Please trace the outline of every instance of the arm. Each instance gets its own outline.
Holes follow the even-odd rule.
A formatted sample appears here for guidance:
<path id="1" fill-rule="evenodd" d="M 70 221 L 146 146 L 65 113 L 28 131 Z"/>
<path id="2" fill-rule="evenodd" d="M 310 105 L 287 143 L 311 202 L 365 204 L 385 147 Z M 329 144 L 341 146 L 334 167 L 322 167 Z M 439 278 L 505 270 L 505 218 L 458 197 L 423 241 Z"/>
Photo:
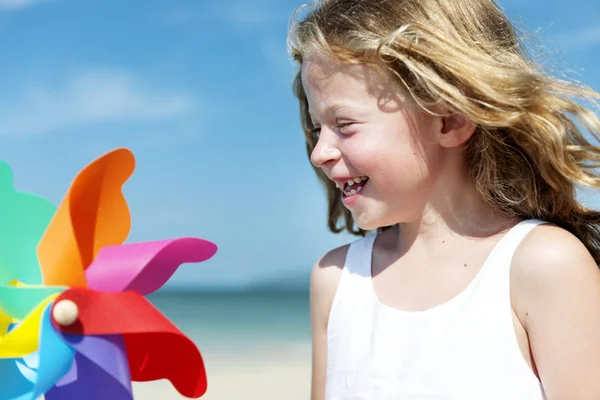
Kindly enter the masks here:
<path id="1" fill-rule="evenodd" d="M 325 255 L 314 265 L 311 273 L 310 288 L 310 307 L 312 331 L 312 365 L 311 400 L 323 400 L 325 396 L 326 373 L 327 359 L 327 324 L 331 307 L 340 278 L 346 255 L 347 249 L 347 245 L 333 250 Z"/>
<path id="2" fill-rule="evenodd" d="M 516 313 L 528 334 L 532 356 L 548 400 L 600 399 L 600 270 L 583 244 L 571 234 L 555 226 L 545 225 L 537 228 L 522 242 L 513 259 L 513 304 Z"/>

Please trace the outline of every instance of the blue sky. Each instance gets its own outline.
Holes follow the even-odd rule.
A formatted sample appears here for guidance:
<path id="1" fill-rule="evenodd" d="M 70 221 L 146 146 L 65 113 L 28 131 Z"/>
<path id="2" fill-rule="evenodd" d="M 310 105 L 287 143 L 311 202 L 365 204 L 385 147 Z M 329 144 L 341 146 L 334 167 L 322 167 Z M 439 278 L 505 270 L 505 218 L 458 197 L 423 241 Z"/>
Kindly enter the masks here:
<path id="1" fill-rule="evenodd" d="M 281 281 L 306 287 L 309 268 L 324 251 L 351 240 L 348 236 L 335 236 L 326 230 L 325 197 L 309 166 L 298 121 L 297 105 L 289 87 L 295 69 L 288 59 L 285 44 L 289 15 L 302 2 L 286 0 L 216 1 L 66 0 L 0 0 L 0 158 L 11 164 L 18 189 L 39 194 L 58 204 L 75 174 L 92 159 L 115 147 L 129 147 L 137 157 L 137 170 L 124 189 L 132 212 L 133 226 L 129 242 L 196 235 L 213 241 L 221 248 L 214 258 L 202 264 L 182 266 L 166 288 L 190 287 L 220 289 L 236 289 Z M 568 69 L 568 75 L 600 90 L 600 3 L 596 0 L 574 0 L 551 6 L 545 0 L 506 0 L 500 2 L 509 15 L 540 36 L 552 61 Z"/>

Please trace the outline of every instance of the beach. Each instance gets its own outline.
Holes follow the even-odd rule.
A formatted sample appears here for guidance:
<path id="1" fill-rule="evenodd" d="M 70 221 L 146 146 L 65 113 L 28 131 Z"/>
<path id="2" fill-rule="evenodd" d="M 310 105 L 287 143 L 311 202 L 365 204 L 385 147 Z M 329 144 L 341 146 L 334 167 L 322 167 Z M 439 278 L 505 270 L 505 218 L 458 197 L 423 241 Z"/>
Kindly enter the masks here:
<path id="1" fill-rule="evenodd" d="M 281 399 L 290 400 L 305 400 L 310 398 L 310 350 L 308 346 L 299 344 L 279 348 L 275 347 L 259 349 L 236 355 L 226 355 L 215 352 L 208 352 L 204 355 L 207 369 L 208 381 L 208 392 L 201 398 L 208 400 L 234 399 L 255 400 Z M 169 381 L 162 380 L 148 383 L 134 383 L 134 400 L 177 400 L 186 398 L 177 393 Z"/>

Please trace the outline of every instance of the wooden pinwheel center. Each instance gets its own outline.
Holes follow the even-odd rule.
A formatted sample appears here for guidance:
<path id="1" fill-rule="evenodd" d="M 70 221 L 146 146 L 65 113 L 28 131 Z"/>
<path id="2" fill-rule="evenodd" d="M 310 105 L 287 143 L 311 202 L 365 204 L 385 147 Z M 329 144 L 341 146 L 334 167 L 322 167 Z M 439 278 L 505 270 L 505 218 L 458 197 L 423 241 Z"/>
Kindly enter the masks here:
<path id="1" fill-rule="evenodd" d="M 70 300 L 61 300 L 54 305 L 52 312 L 53 319 L 61 326 L 68 326 L 73 324 L 78 318 L 79 314 L 79 310 L 77 304 Z"/>

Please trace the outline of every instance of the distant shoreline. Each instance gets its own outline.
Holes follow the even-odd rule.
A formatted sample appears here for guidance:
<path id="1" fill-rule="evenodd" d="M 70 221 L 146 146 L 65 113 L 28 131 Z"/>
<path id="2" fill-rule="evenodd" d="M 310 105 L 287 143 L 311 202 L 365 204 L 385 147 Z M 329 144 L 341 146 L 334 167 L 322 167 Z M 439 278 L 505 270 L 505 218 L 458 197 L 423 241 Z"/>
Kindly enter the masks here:
<path id="1" fill-rule="evenodd" d="M 252 288 L 248 289 L 244 288 L 230 288 L 198 287 L 163 287 L 158 291 L 148 296 L 149 297 L 156 297 L 177 295 L 212 296 L 224 295 L 231 296 L 290 296 L 297 297 L 310 295 L 308 288 Z"/>

